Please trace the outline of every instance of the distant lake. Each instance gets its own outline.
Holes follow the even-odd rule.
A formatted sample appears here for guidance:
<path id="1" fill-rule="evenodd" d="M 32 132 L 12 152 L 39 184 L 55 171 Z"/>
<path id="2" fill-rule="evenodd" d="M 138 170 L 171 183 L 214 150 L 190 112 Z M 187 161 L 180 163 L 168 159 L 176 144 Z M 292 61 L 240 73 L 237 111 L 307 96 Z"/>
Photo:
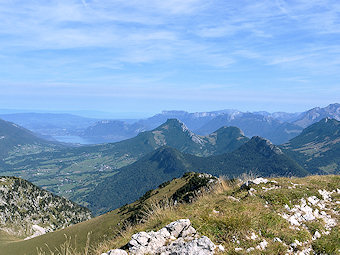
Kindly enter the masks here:
<path id="1" fill-rule="evenodd" d="M 86 139 L 79 136 L 53 136 L 53 138 L 60 142 L 68 143 L 83 144 L 94 144 L 97 142 L 95 141 Z"/>

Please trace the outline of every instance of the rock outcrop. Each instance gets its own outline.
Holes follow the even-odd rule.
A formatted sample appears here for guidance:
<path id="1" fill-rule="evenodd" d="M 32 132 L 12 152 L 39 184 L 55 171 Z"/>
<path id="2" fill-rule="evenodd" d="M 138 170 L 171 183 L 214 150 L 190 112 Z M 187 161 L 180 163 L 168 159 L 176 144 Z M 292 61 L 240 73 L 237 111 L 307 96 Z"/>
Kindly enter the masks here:
<path id="1" fill-rule="evenodd" d="M 123 255 L 127 254 L 140 255 L 148 254 L 175 255 L 212 255 L 217 247 L 207 236 L 199 236 L 196 230 L 192 227 L 189 219 L 181 219 L 167 225 L 163 228 L 156 232 L 153 231 L 149 232 L 140 232 L 133 235 L 127 246 L 129 253 L 120 249 L 115 249 L 101 255 Z M 223 249 L 223 247 L 219 245 L 218 249 Z"/>
<path id="2" fill-rule="evenodd" d="M 0 230 L 4 231 L 11 235 L 28 239 L 59 229 L 87 220 L 91 218 L 91 213 L 87 208 L 80 206 L 73 202 L 64 198 L 60 197 L 40 188 L 25 180 L 14 177 L 0 177 Z"/>

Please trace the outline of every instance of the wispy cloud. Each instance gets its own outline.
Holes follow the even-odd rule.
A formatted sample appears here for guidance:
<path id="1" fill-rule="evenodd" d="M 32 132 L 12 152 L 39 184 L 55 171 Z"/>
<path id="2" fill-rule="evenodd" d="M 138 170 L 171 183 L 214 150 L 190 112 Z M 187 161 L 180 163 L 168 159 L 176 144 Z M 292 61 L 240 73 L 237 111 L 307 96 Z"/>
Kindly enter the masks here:
<path id="1" fill-rule="evenodd" d="M 250 84 L 257 84 L 259 91 L 267 89 L 266 84 L 275 84 L 279 80 L 288 82 L 291 89 L 298 87 L 303 83 L 334 83 L 339 79 L 340 57 L 340 2 L 333 0 L 304 0 L 288 1 L 284 0 L 236 1 L 171 0 L 167 1 L 151 0 L 133 0 L 129 1 L 117 0 L 56 0 L 46 1 L 34 0 L 0 1 L 0 73 L 1 89 L 7 81 L 19 82 L 27 81 L 30 85 L 39 82 L 48 84 L 52 83 L 62 87 L 61 83 L 89 84 L 96 80 L 103 84 L 102 90 L 114 87 L 128 87 L 138 84 L 145 87 L 152 86 L 163 88 L 162 93 L 173 95 L 169 90 L 174 88 L 169 84 L 178 84 L 190 91 L 195 86 L 210 86 L 217 90 L 220 84 L 238 84 L 240 91 L 249 91 Z M 201 94 L 219 97 L 224 93 L 211 93 Z M 120 96 L 126 95 L 133 92 L 121 90 Z M 145 98 L 147 93 L 137 90 Z M 182 95 L 191 96 L 183 91 Z M 151 76 L 146 79 L 146 72 Z M 305 77 L 300 79 L 293 77 Z"/>

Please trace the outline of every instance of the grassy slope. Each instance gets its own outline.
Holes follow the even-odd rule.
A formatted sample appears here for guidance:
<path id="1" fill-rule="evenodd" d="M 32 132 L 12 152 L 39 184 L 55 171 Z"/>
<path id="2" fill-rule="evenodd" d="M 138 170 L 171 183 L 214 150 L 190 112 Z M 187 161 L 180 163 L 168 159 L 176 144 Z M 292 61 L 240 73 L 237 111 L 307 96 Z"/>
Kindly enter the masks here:
<path id="1" fill-rule="evenodd" d="M 122 222 L 134 214 L 133 207 L 136 211 L 140 210 L 141 204 L 150 203 L 153 201 L 158 201 L 172 195 L 176 191 L 188 182 L 188 180 L 193 176 L 189 176 L 185 178 L 173 180 L 170 184 L 153 192 L 152 197 L 142 202 L 135 202 L 130 206 L 130 210 L 128 213 L 128 208 L 121 210 L 118 209 L 84 222 L 74 225 L 63 230 L 59 230 L 30 240 L 22 241 L 24 240 L 13 241 L 13 238 L 8 236 L 0 239 L 0 254 L 27 254 L 25 255 L 37 254 L 36 247 L 41 247 L 46 251 L 48 250 L 47 246 L 53 250 L 65 242 L 65 235 L 70 238 L 74 247 L 74 240 L 76 243 L 75 248 L 83 248 L 86 244 L 88 237 L 88 233 L 90 233 L 90 244 L 95 246 L 104 241 L 109 240 L 116 236 L 120 233 L 123 226 Z"/>
<path id="2" fill-rule="evenodd" d="M 282 244 L 272 240 L 278 236 L 283 242 L 289 245 L 296 240 L 310 242 L 317 253 L 340 254 L 340 242 L 338 242 L 340 236 L 339 225 L 333 228 L 329 235 L 324 235 L 319 239 L 311 242 L 312 237 L 316 230 L 322 231 L 322 225 L 317 220 L 308 224 L 308 230 L 302 227 L 298 230 L 291 229 L 290 224 L 277 213 L 286 212 L 283 205 L 287 204 L 290 206 L 299 204 L 301 198 L 306 198 L 313 195 L 321 198 L 318 189 L 323 189 L 331 191 L 340 187 L 340 176 L 312 176 L 303 178 L 275 178 L 280 188 L 267 191 L 263 191 L 262 187 L 271 187 L 275 184 L 263 184 L 253 187 L 256 189 L 255 196 L 249 196 L 247 191 L 240 190 L 238 186 L 224 186 L 209 194 L 201 197 L 192 204 L 181 204 L 173 208 L 159 209 L 154 212 L 145 223 L 133 227 L 117 238 L 98 247 L 93 254 L 100 254 L 114 248 L 122 247 L 129 241 L 133 233 L 144 231 L 157 230 L 171 222 L 183 218 L 189 218 L 194 226 L 201 234 L 209 237 L 214 243 L 223 245 L 226 249 L 225 254 L 246 254 L 245 249 L 255 247 L 264 239 L 268 241 L 268 248 L 264 251 L 256 250 L 249 254 L 286 254 L 286 247 Z M 251 233 L 255 233 L 261 236 L 255 240 L 247 240 Z M 333 195 L 333 200 L 340 201 L 340 194 Z M 340 216 L 333 213 L 331 217 L 336 218 L 339 224 Z M 338 203 L 333 209 L 339 213 L 340 207 Z M 230 195 L 240 200 L 240 202 L 230 199 Z M 235 247 L 244 249 L 240 252 L 235 252 Z M 294 189 L 292 183 L 298 184 Z"/>
<path id="3" fill-rule="evenodd" d="M 278 214 L 286 212 L 284 208 L 285 203 L 291 206 L 299 204 L 301 198 L 305 198 L 314 195 L 320 198 L 318 190 L 323 189 L 331 191 L 340 187 L 340 176 L 311 176 L 304 178 L 274 178 L 279 184 L 263 184 L 253 187 L 256 189 L 255 196 L 250 196 L 246 190 L 240 190 L 237 184 L 229 184 L 223 183 L 212 192 L 198 198 L 192 204 L 181 204 L 163 209 L 159 207 L 154 207 L 154 212 L 150 212 L 143 223 L 127 227 L 125 231 L 119 230 L 122 226 L 116 224 L 126 216 L 118 213 L 118 210 L 112 212 L 63 230 L 33 239 L 29 241 L 12 243 L 1 247 L 0 254 L 24 254 L 23 250 L 28 254 L 35 254 L 29 252 L 37 245 L 44 246 L 44 242 L 48 243 L 50 247 L 61 244 L 65 239 L 64 234 L 71 236 L 77 235 L 78 254 L 87 254 L 84 250 L 87 233 L 92 230 L 89 254 L 100 254 L 114 248 L 122 247 L 129 241 L 133 233 L 144 231 L 157 230 L 171 222 L 183 218 L 189 218 L 194 226 L 200 233 L 209 237 L 214 243 L 223 245 L 226 249 L 226 254 L 247 254 L 243 251 L 250 247 L 255 247 L 264 239 L 268 241 L 268 248 L 264 251 L 256 250 L 250 254 L 285 254 L 287 248 L 279 242 L 273 242 L 273 237 L 279 237 L 284 243 L 289 244 L 296 240 L 310 242 L 317 253 L 339 254 L 340 245 L 338 241 L 340 235 L 339 226 L 333 228 L 329 235 L 325 235 L 311 243 L 311 238 L 316 230 L 322 231 L 322 225 L 317 220 L 308 224 L 308 229 L 301 227 L 299 231 L 291 229 L 290 224 Z M 153 199 L 159 198 L 184 184 L 182 179 L 163 188 Z M 253 233 L 260 234 L 259 238 L 255 240 L 247 239 Z M 76 255 L 76 251 L 70 249 L 71 253 L 54 253 L 59 254 Z M 262 187 L 274 187 L 275 186 L 280 188 L 266 191 Z M 333 201 L 340 201 L 340 195 L 333 195 Z M 333 213 L 332 217 L 339 222 L 340 216 Z M 236 247 L 245 249 L 238 253 L 234 251 Z M 339 203 L 334 209 L 339 213 Z M 237 202 L 231 196 L 241 201 Z M 72 247 L 73 242 L 67 246 Z M 51 254 L 49 251 L 44 254 Z"/>

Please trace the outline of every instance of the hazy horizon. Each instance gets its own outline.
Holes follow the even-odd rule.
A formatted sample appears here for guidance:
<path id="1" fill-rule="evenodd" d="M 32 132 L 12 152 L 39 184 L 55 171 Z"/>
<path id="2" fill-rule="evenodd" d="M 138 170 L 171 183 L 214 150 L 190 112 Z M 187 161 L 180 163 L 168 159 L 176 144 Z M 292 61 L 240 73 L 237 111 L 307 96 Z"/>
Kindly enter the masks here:
<path id="1" fill-rule="evenodd" d="M 218 109 L 206 111 L 188 111 L 184 109 L 165 109 L 161 111 L 157 112 L 148 112 L 150 113 L 142 112 L 120 112 L 100 111 L 96 111 L 88 109 L 84 110 L 76 110 L 72 109 L 66 110 L 29 109 L 12 109 L 0 108 L 0 114 L 4 114 L 27 113 L 40 113 L 63 114 L 69 114 L 93 118 L 101 118 L 124 119 L 138 119 L 151 117 L 157 114 L 168 111 L 183 111 L 191 113 L 202 112 L 210 112 L 228 110 L 238 110 L 242 112 L 265 112 L 272 113 L 276 112 L 295 113 L 301 113 L 317 107 L 323 108 L 329 105 L 318 106 L 315 106 L 311 108 L 306 109 L 302 111 L 294 111 L 290 112 L 282 111 L 270 111 L 262 109 L 258 110 L 252 110 L 250 109 L 246 110 L 226 108 L 222 109 Z M 330 104 L 338 104 L 336 101 Z"/>

